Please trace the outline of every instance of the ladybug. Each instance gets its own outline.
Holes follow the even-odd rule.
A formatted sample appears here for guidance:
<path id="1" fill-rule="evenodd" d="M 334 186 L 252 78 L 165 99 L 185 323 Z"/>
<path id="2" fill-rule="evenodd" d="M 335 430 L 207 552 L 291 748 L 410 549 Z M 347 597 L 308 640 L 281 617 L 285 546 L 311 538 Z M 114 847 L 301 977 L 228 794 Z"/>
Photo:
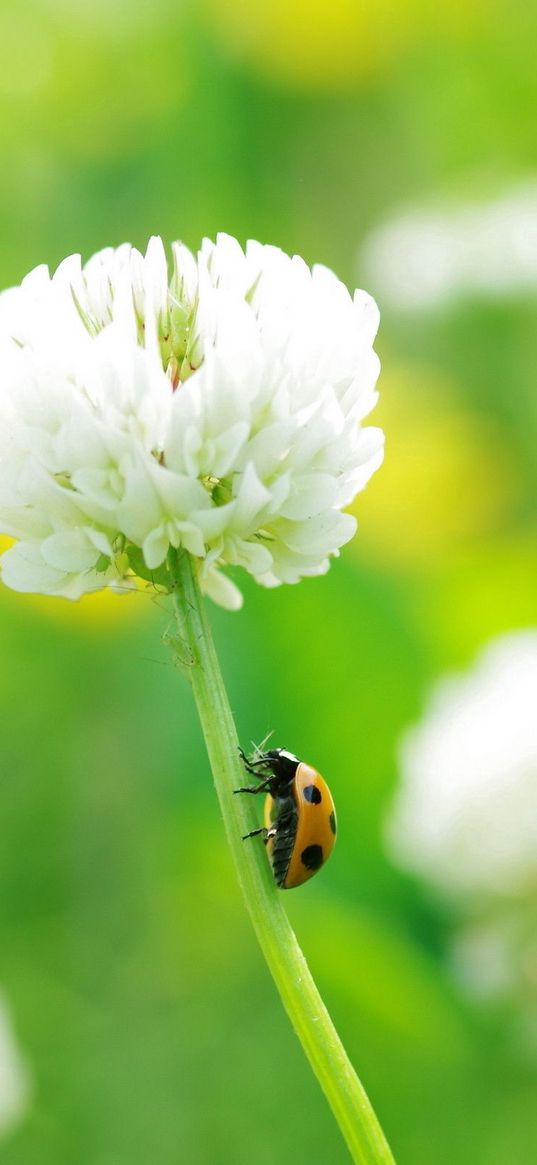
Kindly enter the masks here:
<path id="1" fill-rule="evenodd" d="M 297 887 L 312 877 L 327 860 L 335 844 L 337 827 L 334 803 L 329 788 L 320 774 L 312 767 L 285 749 L 275 749 L 264 752 L 257 751 L 253 758 L 247 758 L 243 750 L 238 749 L 247 771 L 260 783 L 238 789 L 233 792 L 255 794 L 267 792 L 264 810 L 264 826 L 247 834 L 243 839 L 259 835 L 263 836 L 276 884 L 281 890 Z"/>

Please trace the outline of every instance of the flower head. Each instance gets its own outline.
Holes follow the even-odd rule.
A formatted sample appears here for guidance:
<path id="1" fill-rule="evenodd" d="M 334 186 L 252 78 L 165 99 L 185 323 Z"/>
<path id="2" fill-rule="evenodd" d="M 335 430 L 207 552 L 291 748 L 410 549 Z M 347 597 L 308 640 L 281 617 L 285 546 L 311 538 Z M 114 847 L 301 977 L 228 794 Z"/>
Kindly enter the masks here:
<path id="1" fill-rule="evenodd" d="M 535 724 L 535 693 L 537 689 L 537 629 L 507 634 L 487 646 L 468 674 L 444 679 L 433 690 L 423 721 L 404 736 L 401 751 L 402 780 L 388 821 L 388 843 L 397 860 L 423 877 L 450 902 L 453 926 L 450 945 L 451 968 L 464 991 L 482 1001 L 505 1004 L 508 1026 L 520 1050 L 535 1056 L 537 1045 L 537 734 Z"/>
<path id="2" fill-rule="evenodd" d="M 537 894 L 537 735 L 535 723 L 535 693 L 537 689 L 537 629 L 506 634 L 486 647 L 469 674 L 443 678 L 432 692 L 423 721 L 404 736 L 400 752 L 402 782 L 391 811 L 387 832 L 390 848 L 401 863 L 425 877 L 446 896 L 469 907 L 473 903 Z"/>
<path id="3" fill-rule="evenodd" d="M 46 267 L 36 268 L 19 286 L 0 295 L 0 356 L 4 381 L 0 401 L 0 530 L 18 540 L 2 558 L 2 578 L 12 589 L 76 597 L 134 574 L 158 578 L 170 547 L 183 547 L 200 560 L 202 586 L 220 603 L 235 606 L 241 598 L 219 567 L 238 564 L 268 586 L 322 573 L 355 530 L 355 520 L 343 511 L 382 461 L 382 433 L 360 425 L 375 403 L 378 362 L 372 346 L 378 323 L 377 307 L 364 291 L 351 295 L 326 267 L 313 268 L 273 247 L 249 242 L 244 252 L 230 236 L 220 235 L 215 244 L 205 240 L 196 258 L 182 244 L 174 244 L 171 279 L 161 239 L 152 239 L 144 256 L 128 245 L 98 253 L 83 268 L 77 255 L 65 260 L 51 278 Z"/>
<path id="4" fill-rule="evenodd" d="M 25 1058 L 19 1048 L 13 1028 L 11 1013 L 3 994 L 0 997 L 0 1140 L 9 1133 L 26 1115 L 32 1101 L 32 1084 L 30 1072 Z"/>

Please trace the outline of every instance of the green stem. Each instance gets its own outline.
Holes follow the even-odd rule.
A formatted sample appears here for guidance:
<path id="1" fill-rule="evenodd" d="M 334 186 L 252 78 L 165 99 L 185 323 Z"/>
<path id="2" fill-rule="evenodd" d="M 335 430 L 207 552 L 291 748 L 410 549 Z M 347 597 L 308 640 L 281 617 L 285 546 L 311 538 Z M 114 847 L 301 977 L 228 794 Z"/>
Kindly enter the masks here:
<path id="1" fill-rule="evenodd" d="M 186 552 L 170 551 L 169 567 L 174 583 L 174 605 L 180 642 L 172 643 L 190 676 L 229 843 L 244 896 L 259 942 L 287 1012 L 337 1120 L 354 1161 L 362 1165 L 394 1165 L 394 1159 L 366 1094 L 348 1058 L 317 989 L 283 907 L 282 892 L 277 890 L 262 846 L 243 843 L 240 837 L 256 826 L 255 811 L 250 798 L 233 796 L 233 790 L 243 784 L 244 774 L 238 751 L 238 740 L 197 578 L 195 563 Z"/>

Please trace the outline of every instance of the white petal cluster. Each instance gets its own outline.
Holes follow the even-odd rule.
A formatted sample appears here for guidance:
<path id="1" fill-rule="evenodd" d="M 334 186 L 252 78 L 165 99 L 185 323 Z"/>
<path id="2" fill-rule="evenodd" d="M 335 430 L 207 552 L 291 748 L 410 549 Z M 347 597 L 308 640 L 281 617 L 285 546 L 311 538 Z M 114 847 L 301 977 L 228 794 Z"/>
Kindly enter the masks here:
<path id="1" fill-rule="evenodd" d="M 506 634 L 486 647 L 469 673 L 442 679 L 433 690 L 422 722 L 410 730 L 403 739 L 400 752 L 401 781 L 387 827 L 390 849 L 401 863 L 420 874 L 449 897 L 469 905 L 472 900 L 510 899 L 533 892 L 537 896 L 537 629 Z"/>
<path id="2" fill-rule="evenodd" d="M 399 863 L 421 876 L 450 903 L 452 922 L 450 957 L 453 973 L 467 993 L 485 1002 L 499 1002 L 506 1007 L 507 1026 L 518 1050 L 536 1057 L 537 1036 L 537 628 L 508 634 L 490 643 L 467 674 L 445 678 L 433 689 L 423 720 L 403 737 L 400 753 L 401 782 L 390 813 L 387 834 L 390 851 Z"/>
<path id="3" fill-rule="evenodd" d="M 6 1136 L 25 1116 L 30 1106 L 32 1089 L 30 1074 L 25 1060 L 18 1046 L 12 1025 L 10 1012 L 4 997 L 0 994 L 0 1138 Z"/>
<path id="4" fill-rule="evenodd" d="M 0 295 L 0 530 L 18 540 L 2 557 L 2 579 L 13 589 L 76 597 L 137 573 L 157 579 L 170 547 L 183 547 L 200 560 L 203 588 L 223 605 L 237 605 L 241 598 L 219 567 L 238 564 L 269 587 L 323 572 L 355 529 L 355 519 L 343 511 L 382 461 L 382 433 L 360 425 L 375 403 L 378 361 L 372 347 L 378 324 L 377 307 L 365 292 L 350 293 L 327 268 L 313 268 L 273 247 L 250 241 L 244 252 L 233 238 L 221 234 L 215 243 L 205 240 L 196 258 L 182 244 L 174 244 L 171 279 L 161 239 L 152 239 L 144 256 L 128 245 L 98 253 L 83 268 L 78 255 L 65 260 L 51 278 L 46 267 L 36 268 L 19 286 Z"/>

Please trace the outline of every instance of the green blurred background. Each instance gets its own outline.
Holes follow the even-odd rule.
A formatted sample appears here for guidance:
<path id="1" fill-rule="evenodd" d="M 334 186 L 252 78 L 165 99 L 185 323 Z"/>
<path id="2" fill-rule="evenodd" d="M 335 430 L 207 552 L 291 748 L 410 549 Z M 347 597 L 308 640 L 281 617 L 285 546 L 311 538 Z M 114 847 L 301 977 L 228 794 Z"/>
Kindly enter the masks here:
<path id="1" fill-rule="evenodd" d="M 457 993 L 444 958 L 449 921 L 418 884 L 395 871 L 383 853 L 382 823 L 397 776 L 396 747 L 401 730 L 420 715 L 429 683 L 447 668 L 465 666 L 488 637 L 535 621 L 536 356 L 535 293 L 458 294 L 414 312 L 387 301 L 371 267 L 366 282 L 381 304 L 382 401 L 374 418 L 387 432 L 387 462 L 355 505 L 362 529 L 326 578 L 267 593 L 245 578 L 242 613 L 210 612 L 242 741 L 272 738 L 315 764 L 334 788 L 340 823 L 338 847 L 328 869 L 285 902 L 323 993 L 402 1165 L 527 1165 L 537 1158 L 536 1071 L 515 1056 L 496 1014 L 479 1011 Z M 346 1149 L 285 1017 L 256 947 L 230 866 L 190 692 L 160 643 L 169 617 L 150 597 L 89 599 L 78 605 L 0 593 L 3 775 L 0 784 L 0 980 L 34 1084 L 28 1115 L 0 1143 L 4 1165 L 309 1165 L 347 1162 Z M 151 232 L 196 246 L 219 229 L 273 243 L 333 267 L 352 287 L 366 281 L 359 252 L 370 232 L 408 209 L 492 199 L 537 174 L 535 3 L 454 3 L 445 12 L 424 0 L 381 0 L 375 5 L 342 0 L 201 0 L 199 4 L 3 0 L 0 9 L 0 107 L 2 147 L 0 286 L 17 282 L 34 265 L 128 240 L 143 248 Z"/>

